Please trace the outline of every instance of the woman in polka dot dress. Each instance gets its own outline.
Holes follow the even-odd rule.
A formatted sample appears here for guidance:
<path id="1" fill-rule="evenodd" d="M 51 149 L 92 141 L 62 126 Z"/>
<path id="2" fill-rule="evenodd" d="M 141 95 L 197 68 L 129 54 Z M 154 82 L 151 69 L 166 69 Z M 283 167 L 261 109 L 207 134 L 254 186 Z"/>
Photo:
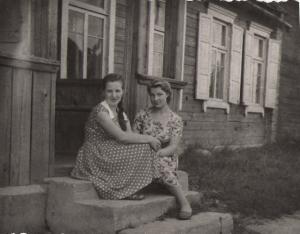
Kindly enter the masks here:
<path id="1" fill-rule="evenodd" d="M 155 152 L 160 148 L 161 142 L 154 137 L 147 135 L 143 135 L 132 132 L 129 120 L 123 110 L 121 104 L 124 84 L 120 75 L 116 74 L 108 74 L 103 80 L 105 100 L 94 107 L 89 117 L 85 127 L 85 139 L 83 144 L 78 153 L 75 166 L 71 173 L 72 177 L 89 180 L 93 183 L 100 197 L 107 199 L 140 198 L 135 193 L 152 182 L 153 179 L 161 177 L 158 168 L 158 158 Z"/>
<path id="2" fill-rule="evenodd" d="M 179 218 L 183 219 L 187 219 L 191 217 L 192 211 L 189 203 L 185 197 L 177 179 L 176 173 L 177 165 L 177 148 L 182 135 L 183 127 L 182 119 L 175 113 L 171 110 L 168 104 L 171 99 L 171 95 L 172 91 L 169 83 L 165 81 L 154 80 L 148 87 L 148 92 L 152 106 L 148 109 L 142 110 L 136 115 L 133 128 L 135 132 L 155 137 L 161 141 L 162 148 L 157 151 L 157 155 L 159 158 L 158 168 L 161 175 L 160 181 L 167 186 L 171 193 L 175 195 L 181 207 Z"/>

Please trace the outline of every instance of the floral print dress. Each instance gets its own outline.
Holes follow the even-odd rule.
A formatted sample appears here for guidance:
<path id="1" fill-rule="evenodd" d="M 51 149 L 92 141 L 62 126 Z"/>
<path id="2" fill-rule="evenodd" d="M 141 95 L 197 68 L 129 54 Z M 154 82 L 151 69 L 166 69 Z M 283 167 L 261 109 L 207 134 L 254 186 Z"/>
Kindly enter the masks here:
<path id="1" fill-rule="evenodd" d="M 133 127 L 134 131 L 141 134 L 150 135 L 160 140 L 162 144 L 162 148 L 166 147 L 169 144 L 172 137 L 182 137 L 183 125 L 182 119 L 178 115 L 171 111 L 170 111 L 169 115 L 169 119 L 164 123 L 154 120 L 151 115 L 151 108 L 142 110 L 137 114 L 135 118 Z M 160 177 L 160 181 L 174 186 L 179 186 L 176 173 L 178 156 L 175 152 L 175 154 L 167 157 L 159 157 L 158 170 L 161 175 Z"/>

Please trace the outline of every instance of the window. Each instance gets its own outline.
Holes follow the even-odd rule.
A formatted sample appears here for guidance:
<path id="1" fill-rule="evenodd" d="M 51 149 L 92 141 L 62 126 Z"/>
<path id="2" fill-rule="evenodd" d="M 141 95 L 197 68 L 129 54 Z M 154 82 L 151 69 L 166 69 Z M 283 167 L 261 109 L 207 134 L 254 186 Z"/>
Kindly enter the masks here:
<path id="1" fill-rule="evenodd" d="M 265 38 L 255 35 L 254 38 L 254 43 L 253 48 L 254 52 L 253 61 L 253 83 L 252 102 L 256 104 L 261 104 L 262 106 L 264 86 L 265 77 L 266 57 L 266 42 Z"/>
<path id="2" fill-rule="evenodd" d="M 255 23 L 251 22 L 249 29 L 246 31 L 245 40 L 245 54 L 244 63 L 243 86 L 243 104 L 246 106 L 245 111 L 245 115 L 249 112 L 255 112 L 264 114 L 264 107 L 272 108 L 276 108 L 278 74 L 280 53 L 280 41 L 270 38 L 272 30 L 271 29 Z"/>
<path id="3" fill-rule="evenodd" d="M 153 49 L 153 71 L 152 71 L 154 76 L 163 76 L 163 64 L 165 50 L 164 52 L 165 29 L 165 18 L 166 2 L 161 0 L 157 0 L 156 3 L 156 9 L 154 30 Z"/>
<path id="4" fill-rule="evenodd" d="M 242 60 L 243 35 L 244 31 L 241 27 L 234 24 L 234 19 L 236 18 L 236 14 L 210 3 L 208 9 L 207 14 L 203 13 L 199 13 L 198 43 L 197 60 L 196 87 L 196 99 L 203 100 L 203 110 L 205 111 L 209 108 L 218 108 L 225 109 L 227 114 L 229 112 L 229 106 L 228 102 L 238 104 L 240 97 L 241 72 Z"/>
<path id="5" fill-rule="evenodd" d="M 138 58 L 139 56 L 138 65 L 138 73 L 152 76 L 172 78 L 179 80 L 183 80 L 183 67 L 185 35 L 186 1 L 178 0 L 155 0 L 151 1 L 147 0 L 140 0 L 139 37 Z"/>
<path id="6" fill-rule="evenodd" d="M 212 38 L 213 40 L 212 47 L 211 68 L 209 88 L 209 98 L 223 99 L 224 92 L 224 88 L 225 72 L 226 64 L 228 64 L 228 55 L 229 49 L 228 36 L 229 26 L 221 21 L 214 19 L 213 22 L 213 34 Z"/>
<path id="7" fill-rule="evenodd" d="M 61 78 L 76 79 L 95 79 L 103 77 L 108 71 L 112 71 L 113 67 L 112 60 L 113 54 L 111 49 L 106 49 L 113 45 L 114 31 L 114 25 L 113 17 L 115 10 L 114 1 L 98 0 L 65 0 L 63 3 L 61 52 Z M 112 14 L 108 17 L 108 12 Z M 110 2 L 111 6 L 107 6 Z"/>

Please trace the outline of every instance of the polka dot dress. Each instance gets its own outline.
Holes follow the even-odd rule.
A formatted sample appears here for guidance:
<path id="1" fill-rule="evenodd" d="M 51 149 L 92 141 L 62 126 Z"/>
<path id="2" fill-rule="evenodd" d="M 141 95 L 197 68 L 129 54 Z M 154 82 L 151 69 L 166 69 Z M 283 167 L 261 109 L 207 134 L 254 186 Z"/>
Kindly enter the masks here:
<path id="1" fill-rule="evenodd" d="M 78 153 L 75 166 L 70 175 L 76 178 L 90 180 L 94 185 L 100 197 L 106 199 L 121 199 L 129 196 L 151 183 L 153 179 L 160 177 L 158 170 L 158 160 L 155 153 L 148 144 L 123 144 L 118 142 L 109 135 L 101 126 L 96 119 L 97 114 L 99 111 L 109 113 L 109 110 L 100 102 L 93 110 L 90 115 L 85 127 L 85 140 Z M 117 119 L 115 117 L 112 121 L 119 126 Z"/>

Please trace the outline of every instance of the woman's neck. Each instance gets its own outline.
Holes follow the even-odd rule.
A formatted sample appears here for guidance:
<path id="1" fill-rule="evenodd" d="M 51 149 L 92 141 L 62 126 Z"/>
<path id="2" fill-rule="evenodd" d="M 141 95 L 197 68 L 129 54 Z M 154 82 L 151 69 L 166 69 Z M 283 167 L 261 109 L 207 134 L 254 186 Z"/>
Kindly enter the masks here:
<path id="1" fill-rule="evenodd" d="M 167 105 L 164 106 L 160 108 L 152 107 L 152 110 L 154 113 L 161 114 L 165 113 L 170 111 L 170 107 Z"/>
<path id="2" fill-rule="evenodd" d="M 111 110 L 112 111 L 115 113 L 117 112 L 117 106 L 113 105 L 109 105 L 109 104 L 110 103 L 106 102 L 109 107 Z"/>

